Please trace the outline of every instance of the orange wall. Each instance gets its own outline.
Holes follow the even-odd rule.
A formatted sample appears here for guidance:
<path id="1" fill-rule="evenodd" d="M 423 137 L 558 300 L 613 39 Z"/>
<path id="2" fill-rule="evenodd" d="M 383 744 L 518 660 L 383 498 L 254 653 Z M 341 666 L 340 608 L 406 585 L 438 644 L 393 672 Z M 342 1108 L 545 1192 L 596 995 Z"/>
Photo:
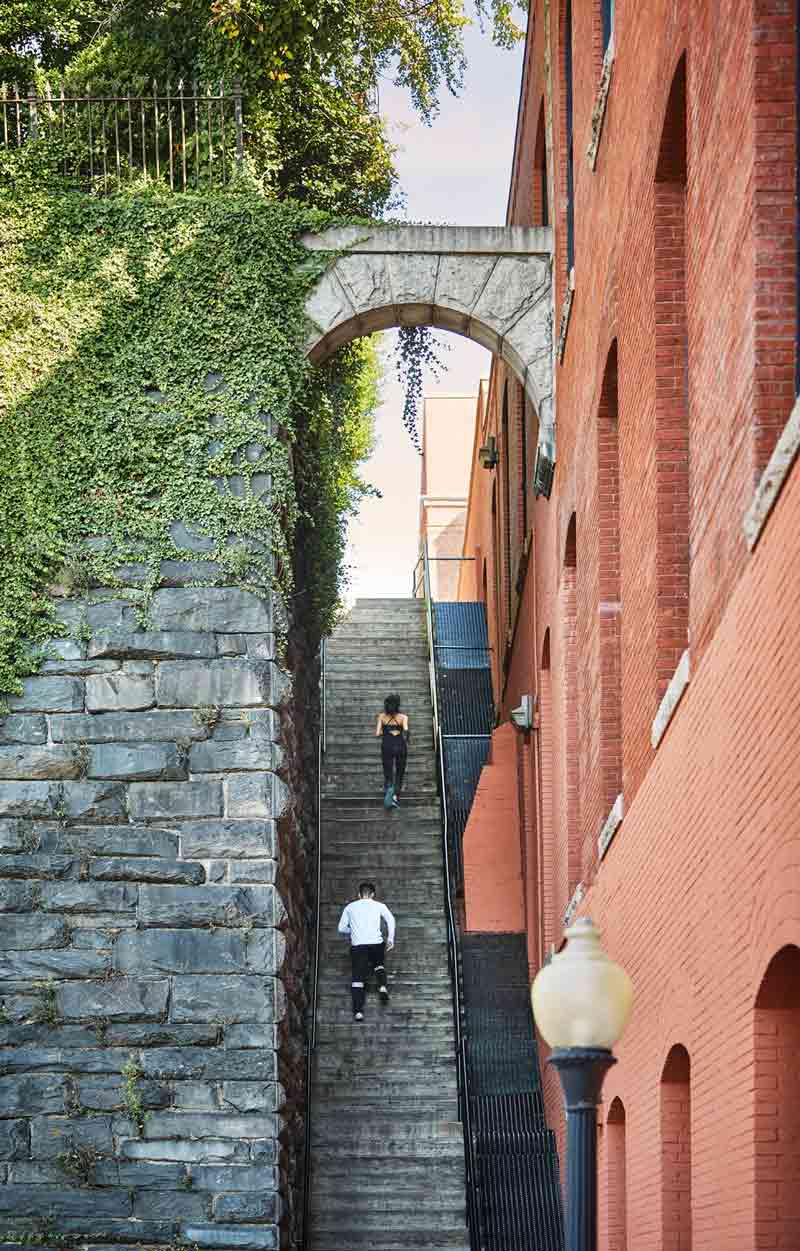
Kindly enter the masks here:
<path id="1" fill-rule="evenodd" d="M 519 827 L 516 730 L 509 723 L 495 731 L 492 738 L 490 762 L 483 768 L 463 839 L 464 869 L 467 930 L 487 932 L 523 932 L 524 925 Z"/>

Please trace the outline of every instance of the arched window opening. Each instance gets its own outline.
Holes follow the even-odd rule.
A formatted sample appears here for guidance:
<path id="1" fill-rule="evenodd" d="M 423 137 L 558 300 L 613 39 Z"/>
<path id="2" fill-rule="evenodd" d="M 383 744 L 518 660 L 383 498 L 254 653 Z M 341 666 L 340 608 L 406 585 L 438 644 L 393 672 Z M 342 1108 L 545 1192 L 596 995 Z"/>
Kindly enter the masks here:
<path id="1" fill-rule="evenodd" d="M 565 98 L 565 156 L 566 178 L 566 215 L 567 273 L 571 271 L 574 265 L 575 254 L 574 231 L 574 178 L 573 155 L 573 66 L 572 43 L 572 0 L 565 0 L 563 13 L 564 17 L 563 45 Z"/>
<path id="2" fill-rule="evenodd" d="M 768 1246 L 774 1251 L 794 1251 L 800 1244 L 800 1072 L 797 1059 L 800 1054 L 800 948 L 788 944 L 772 958 L 763 979 L 756 999 L 754 1018 L 754 1097 L 755 1209 L 755 1229 L 754 1246 Z"/>
<path id="3" fill-rule="evenodd" d="M 536 140 L 534 155 L 534 185 L 533 189 L 534 209 L 534 222 L 546 227 L 550 225 L 547 159 L 547 143 L 544 98 L 541 100 L 537 125 Z"/>
<path id="4" fill-rule="evenodd" d="M 686 1048 L 679 1044 L 671 1048 L 662 1073 L 661 1084 L 662 1244 L 672 1251 L 691 1251 L 692 1241 L 691 1184 L 691 1128 L 690 1059 Z"/>
<path id="5" fill-rule="evenodd" d="M 686 204 L 687 164 L 686 127 L 686 55 L 679 62 L 671 87 L 662 132 L 654 188 L 654 228 L 656 367 L 656 446 L 655 451 L 657 530 L 657 650 L 656 705 L 662 697 L 688 644 L 690 568 L 689 559 L 690 508 L 688 354 L 686 283 L 687 277 Z"/>
<path id="6" fill-rule="evenodd" d="M 565 826 L 567 837 L 566 903 L 580 880 L 582 867 L 579 830 L 578 725 L 577 628 L 577 582 L 576 517 L 574 512 L 567 527 L 561 593 L 563 641 L 563 693 L 565 785 Z"/>
<path id="7" fill-rule="evenodd" d="M 540 866 L 540 897 L 543 901 L 542 930 L 542 951 L 546 955 L 559 936 L 555 906 L 556 889 L 554 833 L 553 725 L 552 692 L 550 646 L 550 632 L 548 628 L 543 640 L 539 679 L 540 727 L 538 735 L 534 736 L 539 748 L 538 768 L 539 780 L 541 843 Z"/>
<path id="8" fill-rule="evenodd" d="M 610 810 L 622 789 L 621 631 L 620 536 L 620 479 L 618 413 L 618 356 L 616 339 L 608 354 L 598 407 L 597 434 L 599 539 L 599 619 L 601 676 L 601 738 L 600 749 L 603 796 L 606 814 Z"/>
<path id="9" fill-rule="evenodd" d="M 626 1135 L 626 1119 L 624 1106 L 619 1098 L 615 1096 L 608 1111 L 605 1137 L 606 1179 L 605 1211 L 606 1215 L 606 1251 L 627 1251 Z"/>

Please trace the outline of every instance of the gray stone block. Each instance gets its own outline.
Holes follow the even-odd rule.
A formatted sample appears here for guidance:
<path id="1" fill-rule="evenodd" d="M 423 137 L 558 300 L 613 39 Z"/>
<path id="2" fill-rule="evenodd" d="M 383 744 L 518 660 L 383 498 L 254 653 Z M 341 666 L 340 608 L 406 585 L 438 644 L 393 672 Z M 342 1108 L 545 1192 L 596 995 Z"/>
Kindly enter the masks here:
<path id="1" fill-rule="evenodd" d="M 160 583 L 162 587 L 184 587 L 201 582 L 220 582 L 224 577 L 219 563 L 213 560 L 195 559 L 166 559 L 161 561 L 160 568 Z"/>
<path id="2" fill-rule="evenodd" d="M 129 788 L 129 807 L 132 820 L 154 820 L 174 818 L 211 817 L 222 815 L 223 807 L 222 784 L 218 781 L 190 781 L 186 782 L 166 782 L 132 783 Z"/>
<path id="3" fill-rule="evenodd" d="M 185 1046 L 144 1049 L 140 1061 L 143 1072 L 149 1078 L 157 1079 L 204 1080 L 215 1082 L 227 1080 L 262 1081 L 276 1081 L 276 1057 L 273 1048 L 275 1040 L 270 1032 L 269 1050 L 231 1050 L 221 1047 L 208 1048 Z"/>
<path id="4" fill-rule="evenodd" d="M 192 1022 L 216 1019 L 229 1022 L 246 1020 L 271 1021 L 275 1019 L 275 982 L 273 978 L 250 975 L 206 975 L 184 976 L 174 977 L 169 1017 L 175 1022 Z"/>
<path id="5" fill-rule="evenodd" d="M 40 908 L 46 912 L 56 912 L 88 914 L 111 914 L 115 916 L 124 913 L 134 913 L 138 897 L 137 887 L 127 884 L 95 884 L 72 881 L 68 881 L 55 885 L 48 885 L 41 888 Z"/>
<path id="6" fill-rule="evenodd" d="M 220 1111 L 215 1087 L 207 1083 L 199 1082 L 184 1081 L 176 1083 L 174 1091 L 174 1105 L 176 1109 L 198 1111 Z"/>
<path id="7" fill-rule="evenodd" d="M 88 655 L 86 644 L 80 640 L 67 637 L 48 640 L 45 646 L 48 657 L 57 660 L 74 661 L 84 659 Z"/>
<path id="8" fill-rule="evenodd" d="M 177 859 L 179 847 L 178 835 L 173 831 L 147 826 L 119 825 L 58 828 L 54 831 L 52 844 L 43 842 L 40 849 L 103 856 L 162 856 Z"/>
<path id="9" fill-rule="evenodd" d="M 85 677 L 91 675 L 109 673 L 117 670 L 121 667 L 118 662 L 111 660 L 90 660 L 63 661 L 45 661 L 41 666 L 39 673 L 44 675 L 55 674 L 81 676 Z"/>
<path id="10" fill-rule="evenodd" d="M 104 743 L 117 741 L 138 742 L 173 741 L 204 738 L 207 732 L 205 727 L 199 724 L 191 711 L 179 711 L 155 710 L 131 714 L 113 713 L 89 715 L 55 716 L 51 718 L 51 733 L 54 741 Z"/>
<path id="11" fill-rule="evenodd" d="M 23 679 L 23 694 L 16 696 L 9 696 L 6 702 L 12 712 L 36 711 L 45 712 L 62 712 L 81 711 L 84 706 L 84 684 L 79 678 L 67 676 L 34 676 Z"/>
<path id="12" fill-rule="evenodd" d="M 188 1048 L 215 1044 L 218 1040 L 219 1028 L 216 1024 L 188 1025 L 175 1025 L 167 1023 L 151 1024 L 111 1024 L 106 1032 L 106 1040 L 110 1046 L 127 1046 L 151 1048 L 174 1046 Z"/>
<path id="13" fill-rule="evenodd" d="M 187 1241 L 196 1243 L 198 1247 L 236 1249 L 244 1251 L 276 1251 L 279 1246 L 279 1231 L 276 1225 L 250 1225 L 229 1226 L 188 1224 L 182 1227 L 183 1236 Z"/>
<path id="14" fill-rule="evenodd" d="M 8 1182 L 15 1184 L 64 1184 L 64 1172 L 60 1165 L 54 1164 L 31 1163 L 26 1160 L 15 1162 L 8 1167 Z"/>
<path id="15" fill-rule="evenodd" d="M 185 755 L 176 745 L 169 743 L 141 744 L 130 745 L 121 744 L 98 744 L 90 746 L 87 777 L 95 779 L 156 780 L 174 780 L 187 778 L 187 769 Z"/>
<path id="16" fill-rule="evenodd" d="M 142 1019 L 162 1016 L 166 1010 L 169 993 L 169 984 L 166 980 L 145 982 L 124 978 L 105 983 L 68 984 L 59 987 L 56 993 L 59 1015 L 65 1019 L 108 1018 Z"/>
<path id="17" fill-rule="evenodd" d="M 235 588 L 177 588 L 156 591 L 151 604 L 150 618 L 156 629 L 184 629 L 227 633 L 240 632 L 269 632 L 272 627 L 270 604 L 250 592 Z"/>
<path id="18" fill-rule="evenodd" d="M 225 1048 L 230 1049 L 253 1049 L 272 1048 L 277 1044 L 274 1035 L 274 1026 L 270 1024 L 245 1023 L 226 1026 L 224 1034 Z"/>
<path id="19" fill-rule="evenodd" d="M 229 871 L 229 881 L 239 883 L 274 883 L 276 879 L 277 861 L 269 859 L 261 860 L 243 860 L 232 862 Z"/>
<path id="20" fill-rule="evenodd" d="M 0 743 L 5 744 L 19 743 L 37 745 L 47 743 L 47 725 L 45 717 L 40 714 L 10 714 L 0 719 Z"/>
<path id="21" fill-rule="evenodd" d="M 205 871 L 202 865 L 163 858 L 132 858 L 115 857 L 90 861 L 89 875 L 92 879 L 109 881 L 156 882 L 195 885 L 202 884 L 205 880 Z"/>
<path id="22" fill-rule="evenodd" d="M 40 915 L 28 916 L 2 915 L 0 919 L 0 951 L 28 951 L 38 948 L 59 948 L 65 946 L 69 940 L 69 929 L 64 920 L 60 918 L 44 917 Z"/>
<path id="23" fill-rule="evenodd" d="M 49 782 L 0 782 L 0 817 L 21 817 L 25 818 L 52 817 L 54 805 Z"/>
<path id="24" fill-rule="evenodd" d="M 274 633 L 264 633 L 259 635 L 253 634 L 247 636 L 247 653 L 253 659 L 257 660 L 274 661 L 276 657 L 276 645 Z"/>
<path id="25" fill-rule="evenodd" d="M 0 1078 L 0 1118 L 12 1118 L 21 1114 L 27 1116 L 43 1113 L 60 1113 L 64 1111 L 64 1075 L 51 1073 L 14 1075 Z"/>
<path id="26" fill-rule="evenodd" d="M 94 600 L 77 599 L 58 602 L 54 604 L 55 613 L 59 620 L 71 630 L 84 624 L 88 625 L 92 632 L 131 629 L 136 627 L 136 610 L 130 601 L 122 599 Z"/>
<path id="27" fill-rule="evenodd" d="M 80 1080 L 78 1091 L 81 1107 L 94 1111 L 119 1111 L 124 1107 L 125 1093 L 125 1082 L 120 1078 L 102 1078 L 104 1079 Z M 138 1081 L 137 1091 L 144 1108 L 149 1109 L 169 1107 L 171 1100 L 171 1092 L 165 1087 L 154 1082 Z"/>
<path id="28" fill-rule="evenodd" d="M 25 836 L 28 832 L 27 822 L 23 825 L 18 820 L 0 820 L 0 854 L 19 851 L 23 850 L 27 840 Z"/>
<path id="29" fill-rule="evenodd" d="M 94 1221 L 98 1217 L 127 1217 L 131 1211 L 131 1201 L 127 1192 L 92 1189 L 73 1189 L 66 1185 L 58 1187 L 42 1186 L 8 1185 L 0 1189 L 0 1212 L 18 1217 L 47 1215 L 52 1218 L 71 1217 Z"/>
<path id="30" fill-rule="evenodd" d="M 283 904 L 273 886 L 236 887 L 216 886 L 177 888 L 173 887 L 144 885 L 140 887 L 139 916 L 142 924 L 185 927 L 223 926 L 236 928 L 246 924 L 262 927 L 279 925 L 284 917 Z"/>
<path id="31" fill-rule="evenodd" d="M 66 818 L 73 820 L 111 820 L 125 817 L 125 786 L 116 782 L 71 782 L 58 783 L 58 792 L 54 802 L 56 806 L 62 807 Z"/>
<path id="32" fill-rule="evenodd" d="M 114 940 L 114 933 L 113 929 L 103 930 L 83 929 L 75 928 L 72 933 L 72 945 L 77 949 L 110 951 Z"/>
<path id="33" fill-rule="evenodd" d="M 241 1165 L 201 1165 L 192 1170 L 192 1179 L 195 1189 L 213 1192 L 228 1192 L 241 1193 L 270 1191 L 274 1185 L 274 1171 L 269 1165 L 255 1167 L 243 1164 Z"/>
<path id="34" fill-rule="evenodd" d="M 279 1130 L 277 1115 L 232 1116 L 224 1113 L 158 1112 L 147 1119 L 144 1129 L 144 1135 L 147 1140 L 175 1138 L 179 1139 L 212 1138 L 252 1139 L 257 1138 L 276 1137 Z"/>
<path id="35" fill-rule="evenodd" d="M 227 1081 L 223 1083 L 222 1096 L 223 1111 L 227 1109 L 240 1113 L 273 1112 L 278 1110 L 278 1088 L 276 1083 L 268 1082 Z"/>
<path id="36" fill-rule="evenodd" d="M 93 638 L 89 645 L 89 656 L 94 657 L 105 657 L 125 659 L 138 657 L 159 659 L 174 658 L 211 658 L 218 654 L 214 634 L 196 631 L 139 631 L 135 632 L 118 632 Z"/>
<path id="37" fill-rule="evenodd" d="M 215 1196 L 213 1203 L 213 1214 L 216 1221 L 266 1221 L 276 1224 L 279 1218 L 279 1195 L 273 1191 L 272 1193 L 264 1192 L 257 1194 L 223 1194 Z"/>
<path id="38" fill-rule="evenodd" d="M 113 1174 L 106 1181 L 104 1175 L 98 1168 L 97 1177 L 98 1185 L 117 1184 L 138 1191 L 162 1190 L 169 1191 L 179 1190 L 186 1178 L 186 1170 L 179 1164 L 167 1163 L 121 1162 L 113 1166 L 116 1170 L 116 1181 Z"/>
<path id="39" fill-rule="evenodd" d="M 209 1201 L 204 1195 L 187 1192 L 169 1194 L 158 1191 L 151 1191 L 143 1194 L 134 1194 L 134 1215 L 138 1217 L 149 1217 L 153 1219 L 194 1220 L 209 1219 Z"/>
<path id="40" fill-rule="evenodd" d="M 33 952 L 9 952 L 0 959 L 0 981 L 11 979 L 44 979 L 48 978 L 75 979 L 105 976 L 110 968 L 110 958 L 93 952 L 81 951 L 44 950 Z"/>
<path id="41" fill-rule="evenodd" d="M 228 820 L 196 821 L 181 831 L 181 853 L 184 858 L 208 859 L 212 858 L 273 857 L 277 854 L 277 845 L 275 823 L 271 820 Z"/>
<path id="42" fill-rule="evenodd" d="M 68 747 L 52 746 L 21 745 L 17 746 L 0 746 L 0 778 L 29 780 L 42 779 L 74 779 L 81 775 L 82 768 L 81 763 L 75 751 Z"/>
<path id="43" fill-rule="evenodd" d="M 5 1119 L 0 1121 L 0 1160 L 11 1161 L 25 1159 L 28 1154 L 28 1123 L 24 1120 L 11 1120 Z"/>
<path id="44" fill-rule="evenodd" d="M 121 672 L 86 677 L 86 712 L 123 711 L 147 710 L 155 703 L 153 678 L 147 675 L 126 674 Z"/>
<path id="45" fill-rule="evenodd" d="M 72 869 L 74 862 L 71 857 L 32 854 L 24 855 L 0 856 L 0 878 L 25 878 L 47 880 L 55 880 L 66 876 Z"/>
<path id="46" fill-rule="evenodd" d="M 28 1031 L 39 1030 L 38 1040 L 46 1045 L 18 1045 L 9 1049 L 0 1060 L 0 1073 L 23 1073 L 38 1070 L 80 1073 L 120 1073 L 127 1057 L 116 1052 L 100 1048 L 94 1035 L 87 1030 L 72 1026 L 46 1026 L 26 1026 Z M 23 1027 L 17 1027 L 16 1034 L 22 1035 Z M 87 1042 L 95 1045 L 86 1047 Z"/>
<path id="47" fill-rule="evenodd" d="M 212 537 L 202 534 L 195 530 L 189 528 L 183 521 L 174 521 L 169 527 L 170 537 L 177 548 L 183 548 L 196 553 L 213 551 L 216 547 L 216 540 Z"/>
<path id="48" fill-rule="evenodd" d="M 116 944 L 114 955 L 115 968 L 126 973 L 225 973 L 246 971 L 246 943 L 243 935 L 232 931 L 215 932 L 169 929 L 152 929 L 122 934 Z"/>
<path id="49" fill-rule="evenodd" d="M 245 819 L 250 818 L 274 817 L 281 816 L 286 806 L 286 797 L 284 793 L 287 789 L 274 773 L 266 772 L 253 772 L 231 775 L 226 781 L 226 815 L 231 818 Z"/>
<path id="50" fill-rule="evenodd" d="M 240 770 L 273 770 L 276 766 L 276 747 L 266 735 L 255 732 L 238 740 L 212 738 L 192 745 L 189 757 L 189 766 L 192 773 L 217 772 Z"/>
<path id="51" fill-rule="evenodd" d="M 247 635 L 238 633 L 232 634 L 216 634 L 217 650 L 217 654 L 221 656 L 247 655 Z"/>
<path id="52" fill-rule="evenodd" d="M 154 662 L 149 659 L 127 659 L 122 662 L 122 668 L 124 673 L 138 675 L 150 675 L 154 674 L 155 670 Z"/>
<path id="53" fill-rule="evenodd" d="M 253 662 L 236 658 L 223 658 L 202 663 L 194 661 L 163 661 L 160 666 L 157 681 L 157 702 L 160 707 L 175 707 L 179 708 L 213 706 L 225 707 L 270 704 L 272 695 L 271 666 L 269 662 Z"/>
<path id="54" fill-rule="evenodd" d="M 276 929 L 254 930 L 248 935 L 247 948 L 247 962 L 249 970 L 264 975 L 276 975 L 283 964 L 286 948 L 286 939 L 283 933 Z"/>
<path id="55" fill-rule="evenodd" d="M 247 1146 L 231 1139 L 207 1139 L 200 1141 L 141 1141 L 136 1139 L 122 1142 L 120 1146 L 120 1153 L 125 1159 L 154 1161 L 161 1160 L 203 1164 L 215 1161 L 231 1161 L 241 1157 Z"/>

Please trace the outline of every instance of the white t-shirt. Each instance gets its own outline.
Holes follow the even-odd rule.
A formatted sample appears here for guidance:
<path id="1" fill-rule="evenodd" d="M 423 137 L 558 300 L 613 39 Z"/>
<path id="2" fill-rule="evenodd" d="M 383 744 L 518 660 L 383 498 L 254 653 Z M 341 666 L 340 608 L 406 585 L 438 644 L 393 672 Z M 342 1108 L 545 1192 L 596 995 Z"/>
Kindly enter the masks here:
<path id="1" fill-rule="evenodd" d="M 351 946 L 379 944 L 384 941 L 381 925 L 382 920 L 386 922 L 388 943 L 393 945 L 395 933 L 395 918 L 388 908 L 382 903 L 374 899 L 360 898 L 346 905 L 337 928 L 341 934 L 350 934 Z"/>

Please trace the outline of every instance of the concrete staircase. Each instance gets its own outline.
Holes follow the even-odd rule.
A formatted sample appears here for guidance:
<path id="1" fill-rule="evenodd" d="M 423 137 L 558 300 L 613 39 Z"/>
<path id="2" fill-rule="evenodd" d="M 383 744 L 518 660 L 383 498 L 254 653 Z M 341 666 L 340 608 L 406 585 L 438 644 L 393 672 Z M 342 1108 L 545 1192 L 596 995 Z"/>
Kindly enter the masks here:
<path id="1" fill-rule="evenodd" d="M 307 1251 L 469 1251 L 465 1220 L 463 1136 L 458 1116 L 453 1017 L 445 928 L 440 823 L 436 787 L 423 604 L 412 600 L 360 600 L 327 645 L 327 751 L 323 768 L 321 927 L 317 1048 L 314 1065 L 311 1139 L 312 1171 Z M 351 1010 L 349 948 L 335 929 L 344 904 L 354 898 L 361 879 L 370 878 L 398 921 L 396 947 L 387 960 L 390 1003 L 383 1009 L 370 989 L 363 1024 L 354 1023 Z M 382 771 L 374 726 L 384 698 L 397 690 L 412 727 L 409 762 L 400 811 L 385 812 L 382 805 Z"/>

